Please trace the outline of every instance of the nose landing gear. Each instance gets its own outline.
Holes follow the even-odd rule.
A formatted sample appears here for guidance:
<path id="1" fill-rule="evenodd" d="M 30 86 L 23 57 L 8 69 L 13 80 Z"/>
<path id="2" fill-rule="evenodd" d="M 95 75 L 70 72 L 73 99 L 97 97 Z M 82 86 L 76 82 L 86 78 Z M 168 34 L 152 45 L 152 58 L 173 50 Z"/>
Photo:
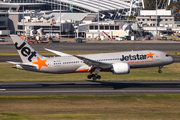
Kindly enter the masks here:
<path id="1" fill-rule="evenodd" d="M 159 68 L 158 73 L 162 73 L 161 67 L 162 69 L 163 67 L 164 66 L 159 66 Z"/>

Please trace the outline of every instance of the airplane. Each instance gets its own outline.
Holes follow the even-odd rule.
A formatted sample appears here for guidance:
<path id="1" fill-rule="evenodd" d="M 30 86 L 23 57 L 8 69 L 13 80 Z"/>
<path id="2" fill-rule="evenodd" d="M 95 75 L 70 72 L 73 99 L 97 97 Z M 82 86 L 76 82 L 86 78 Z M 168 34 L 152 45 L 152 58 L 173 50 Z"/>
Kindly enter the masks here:
<path id="1" fill-rule="evenodd" d="M 162 72 L 161 68 L 165 65 L 167 65 L 173 63 L 174 61 L 173 57 L 164 52 L 155 50 L 146 50 L 130 51 L 124 52 L 102 53 L 97 54 L 75 55 L 71 55 L 57 51 L 45 48 L 45 50 L 49 51 L 58 55 L 59 56 L 50 57 L 46 57 L 42 56 L 36 51 L 27 43 L 20 38 L 19 36 L 15 35 L 10 35 L 19 54 L 22 61 L 22 63 L 15 62 L 11 61 L 6 61 L 13 64 L 15 64 L 13 68 L 19 69 L 37 72 L 52 73 L 57 74 L 76 73 L 83 72 L 87 72 L 91 73 L 86 77 L 89 79 L 96 80 L 101 78 L 101 76 L 97 74 L 102 71 L 105 72 L 111 72 L 114 74 L 126 74 L 130 73 L 130 68 L 136 68 L 155 67 L 159 67 L 158 73 Z"/>

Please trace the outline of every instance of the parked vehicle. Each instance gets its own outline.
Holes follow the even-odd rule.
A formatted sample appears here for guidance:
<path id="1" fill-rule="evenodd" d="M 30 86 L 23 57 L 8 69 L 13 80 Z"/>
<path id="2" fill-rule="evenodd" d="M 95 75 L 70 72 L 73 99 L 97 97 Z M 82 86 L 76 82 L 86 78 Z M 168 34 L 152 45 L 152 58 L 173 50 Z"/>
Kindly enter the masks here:
<path id="1" fill-rule="evenodd" d="M 78 43 L 82 43 L 82 38 L 77 38 L 75 41 Z"/>
<path id="2" fill-rule="evenodd" d="M 145 38 L 145 40 L 150 40 L 151 38 L 151 36 L 150 35 L 146 35 Z"/>
<path id="3" fill-rule="evenodd" d="M 162 40 L 167 40 L 167 37 L 162 37 Z"/>
<path id="4" fill-rule="evenodd" d="M 125 39 L 122 37 L 116 37 L 115 40 L 117 41 L 121 41 Z"/>
<path id="5" fill-rule="evenodd" d="M 41 43 L 41 41 L 40 40 L 32 39 L 27 39 L 27 40 L 29 44 L 34 43 L 32 44 L 37 43 Z"/>
<path id="6" fill-rule="evenodd" d="M 0 35 L 3 35 L 8 36 L 10 34 L 10 30 L 0 30 Z"/>
<path id="7" fill-rule="evenodd" d="M 0 38 L 0 42 L 5 42 L 5 38 Z"/>

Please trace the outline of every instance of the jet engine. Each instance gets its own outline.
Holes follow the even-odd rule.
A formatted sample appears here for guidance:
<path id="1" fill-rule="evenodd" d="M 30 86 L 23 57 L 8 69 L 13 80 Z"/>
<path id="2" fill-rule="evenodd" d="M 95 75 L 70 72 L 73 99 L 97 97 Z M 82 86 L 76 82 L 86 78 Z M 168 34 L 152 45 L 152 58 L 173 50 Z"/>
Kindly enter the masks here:
<path id="1" fill-rule="evenodd" d="M 113 64 L 112 65 L 112 69 L 111 69 L 114 75 L 115 74 L 128 74 L 130 72 L 130 68 L 129 64 L 125 63 L 115 63 Z"/>

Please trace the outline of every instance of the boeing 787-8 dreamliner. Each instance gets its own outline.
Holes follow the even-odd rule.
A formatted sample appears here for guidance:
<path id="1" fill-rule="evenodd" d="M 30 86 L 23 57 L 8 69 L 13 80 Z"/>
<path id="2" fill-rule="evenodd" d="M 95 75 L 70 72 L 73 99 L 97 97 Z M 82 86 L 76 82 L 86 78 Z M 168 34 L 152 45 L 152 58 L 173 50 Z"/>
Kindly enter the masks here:
<path id="1" fill-rule="evenodd" d="M 124 52 L 102 53 L 98 54 L 76 55 L 71 55 L 63 53 L 58 51 L 47 49 L 46 50 L 54 53 L 60 56 L 55 57 L 46 57 L 42 56 L 37 52 L 28 44 L 19 37 L 20 36 L 15 35 L 11 35 L 11 37 L 18 52 L 21 58 L 22 62 L 22 63 L 13 62 L 11 61 L 6 61 L 13 64 L 15 64 L 15 68 L 20 69 L 37 72 L 53 73 L 58 74 L 72 73 L 83 72 L 89 72 L 88 79 L 92 79 L 94 80 L 99 79 L 102 77 L 101 76 L 97 74 L 101 71 L 106 72 L 111 72 L 114 74 L 127 74 L 130 72 L 130 68 L 136 68 L 153 67 L 158 66 L 159 68 L 158 72 L 161 73 L 161 68 L 165 65 L 166 65 L 170 64 L 174 62 L 174 59 L 169 55 L 167 53 L 155 50 L 148 50 L 130 51 Z"/>

